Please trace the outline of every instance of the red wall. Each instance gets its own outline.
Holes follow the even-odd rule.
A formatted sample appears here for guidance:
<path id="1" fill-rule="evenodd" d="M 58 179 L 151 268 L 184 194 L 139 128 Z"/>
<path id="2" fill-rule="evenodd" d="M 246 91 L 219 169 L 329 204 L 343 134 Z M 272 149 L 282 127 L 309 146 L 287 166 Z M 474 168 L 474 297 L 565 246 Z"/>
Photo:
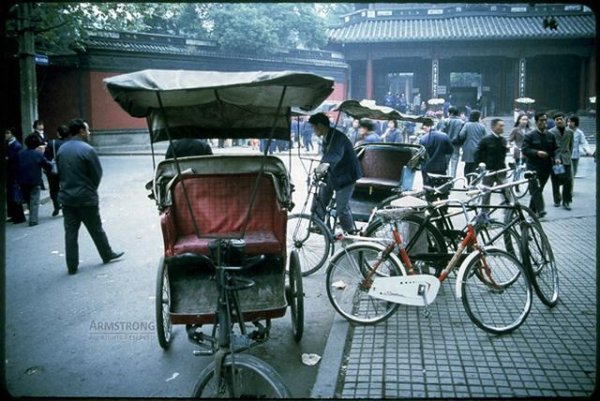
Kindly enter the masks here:
<path id="1" fill-rule="evenodd" d="M 57 127 L 61 124 L 65 124 L 72 118 L 84 118 L 89 122 L 91 130 L 110 130 L 147 129 L 145 118 L 134 118 L 128 115 L 111 97 L 103 82 L 104 78 L 118 75 L 118 73 L 92 71 L 88 72 L 79 70 L 61 70 L 47 69 L 40 72 L 41 80 L 39 102 L 39 116 L 45 123 L 46 131 L 51 137 L 55 136 Z M 335 82 L 334 90 L 328 99 L 339 101 L 345 100 L 347 96 L 346 83 Z"/>
<path id="2" fill-rule="evenodd" d="M 93 129 L 102 130 L 135 129 L 142 129 L 147 128 L 146 118 L 134 118 L 128 115 L 111 97 L 103 82 L 103 78 L 119 75 L 118 73 L 112 73 L 91 71 L 89 75 L 90 100 L 91 110 L 90 124 Z"/>
<path id="3" fill-rule="evenodd" d="M 55 138 L 58 126 L 63 124 L 67 125 L 68 121 L 74 118 L 87 118 L 84 105 L 81 100 L 80 71 L 76 70 L 55 69 L 51 68 L 43 69 L 39 68 L 37 73 L 38 79 L 38 118 L 44 121 L 46 134 L 51 138 Z"/>

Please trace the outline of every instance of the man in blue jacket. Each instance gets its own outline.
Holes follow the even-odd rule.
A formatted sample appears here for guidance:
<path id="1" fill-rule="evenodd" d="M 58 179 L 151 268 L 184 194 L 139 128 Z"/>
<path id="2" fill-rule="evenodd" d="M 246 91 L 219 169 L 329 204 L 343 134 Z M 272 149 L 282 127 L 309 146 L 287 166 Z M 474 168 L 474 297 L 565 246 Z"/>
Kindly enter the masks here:
<path id="1" fill-rule="evenodd" d="M 71 138 L 59 148 L 56 158 L 58 165 L 60 184 L 59 201 L 63 208 L 65 235 L 66 261 L 69 274 L 75 274 L 78 269 L 79 258 L 78 245 L 78 234 L 81 223 L 85 225 L 104 263 L 107 263 L 122 256 L 125 252 L 115 252 L 111 247 L 102 226 L 99 210 L 99 198 L 97 190 L 102 176 L 102 168 L 97 154 L 94 148 L 88 144 L 90 133 L 88 123 L 80 119 L 74 119 L 69 124 L 69 133 Z"/>
<path id="2" fill-rule="evenodd" d="M 324 218 L 326 207 L 332 198 L 335 190 L 337 215 L 342 229 L 349 234 L 356 231 L 349 203 L 357 180 L 363 176 L 356 153 L 348 137 L 339 130 L 331 128 L 329 118 L 323 113 L 318 113 L 309 117 L 309 122 L 313 128 L 313 132 L 323 140 L 323 155 L 320 164 L 317 168 L 317 172 L 323 173 L 327 171 L 325 186 L 321 187 L 318 197 L 313 201 L 312 210 L 320 219 Z"/>
<path id="3" fill-rule="evenodd" d="M 447 173 L 448 157 L 453 153 L 453 147 L 449 138 L 445 133 L 439 131 L 433 130 L 434 121 L 427 117 L 422 124 L 422 128 L 425 133 L 421 138 L 419 142 L 426 150 L 428 157 L 422 168 L 423 182 L 427 185 L 429 185 L 427 173 L 429 173 L 445 175 Z"/>

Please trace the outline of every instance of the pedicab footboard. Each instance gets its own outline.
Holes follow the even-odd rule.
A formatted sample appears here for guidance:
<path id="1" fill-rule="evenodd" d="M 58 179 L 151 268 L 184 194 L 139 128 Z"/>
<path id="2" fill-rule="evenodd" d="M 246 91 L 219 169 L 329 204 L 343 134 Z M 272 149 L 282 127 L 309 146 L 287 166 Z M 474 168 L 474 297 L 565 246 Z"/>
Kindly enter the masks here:
<path id="1" fill-rule="evenodd" d="M 279 203 L 272 178 L 266 174 L 260 178 L 256 198 L 251 213 L 247 214 L 257 177 L 256 173 L 239 174 L 183 175 L 171 188 L 172 204 L 160 215 L 166 257 L 191 252 L 210 255 L 209 244 L 216 238 L 243 238 L 246 244 L 245 255 L 266 255 L 266 261 L 239 275 L 250 277 L 256 284 L 252 287 L 238 292 L 245 321 L 259 320 L 284 316 L 287 305 L 285 294 L 285 272 L 287 212 Z M 213 322 L 218 296 L 213 272 L 206 266 L 167 266 L 170 286 L 170 316 L 172 324 L 201 324 Z"/>
<path id="2" fill-rule="evenodd" d="M 218 295 L 214 279 L 214 271 L 210 271 L 206 266 L 179 266 L 168 269 L 171 299 L 170 316 L 172 324 L 213 324 L 215 319 L 214 313 L 217 308 Z M 284 261 L 281 255 L 267 255 L 266 260 L 249 271 L 244 272 L 239 276 L 251 278 L 256 284 L 252 287 L 238 292 L 241 307 L 245 321 L 254 321 L 280 317 L 285 315 L 287 304 L 284 291 L 285 283 Z"/>

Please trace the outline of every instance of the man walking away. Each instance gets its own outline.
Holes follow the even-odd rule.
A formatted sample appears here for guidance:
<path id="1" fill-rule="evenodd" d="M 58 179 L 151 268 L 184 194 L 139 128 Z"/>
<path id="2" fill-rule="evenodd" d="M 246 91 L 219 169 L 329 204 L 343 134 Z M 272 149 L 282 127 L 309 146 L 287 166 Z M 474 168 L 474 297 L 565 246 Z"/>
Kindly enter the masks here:
<path id="1" fill-rule="evenodd" d="M 507 141 L 503 136 L 505 124 L 501 119 L 492 119 L 491 126 L 492 133 L 483 137 L 479 143 L 475 155 L 475 160 L 476 164 L 485 163 L 487 171 L 492 173 L 506 168 L 505 158 L 508 150 Z M 503 184 L 506 178 L 506 172 L 484 177 L 483 181 L 483 185 L 488 186 L 493 186 Z M 482 204 L 489 206 L 491 194 L 487 193 L 482 200 Z M 504 189 L 505 196 L 509 196 L 510 192 Z"/>
<path id="2" fill-rule="evenodd" d="M 85 225 L 104 263 L 107 263 L 122 256 L 125 252 L 115 252 L 111 247 L 102 226 L 99 210 L 99 198 L 97 190 L 102 176 L 102 168 L 97 154 L 94 148 L 88 144 L 90 133 L 88 123 L 81 119 L 74 119 L 69 124 L 70 140 L 63 144 L 57 152 L 57 158 L 60 182 L 59 201 L 63 208 L 65 235 L 66 261 L 69 275 L 75 274 L 78 269 L 79 259 L 78 234 L 81 223 Z"/>
<path id="3" fill-rule="evenodd" d="M 453 145 L 462 145 L 462 158 L 465 163 L 464 170 L 464 176 L 467 177 L 468 183 L 473 178 L 467 175 L 476 170 L 477 164 L 475 161 L 474 155 L 480 140 L 486 135 L 486 128 L 480 121 L 480 112 L 477 110 L 473 110 L 469 116 L 469 121 L 465 123 L 457 137 L 453 140 Z"/>
<path id="4" fill-rule="evenodd" d="M 449 117 L 445 124 L 443 130 L 447 135 L 451 142 L 457 137 L 461 130 L 464 124 L 463 120 L 459 116 L 459 111 L 457 107 L 451 106 L 448 110 Z M 449 174 L 456 178 L 456 173 L 460 155 L 460 146 L 453 145 L 453 152 L 450 158 L 449 169 Z"/>
<path id="5" fill-rule="evenodd" d="M 447 135 L 443 132 L 432 130 L 434 123 L 431 118 L 426 118 L 422 124 L 422 128 L 425 133 L 420 139 L 419 143 L 424 147 L 427 152 L 428 158 L 422 168 L 423 182 L 429 186 L 428 173 L 439 174 L 445 175 L 447 171 L 447 158 L 453 151 L 453 147 Z"/>

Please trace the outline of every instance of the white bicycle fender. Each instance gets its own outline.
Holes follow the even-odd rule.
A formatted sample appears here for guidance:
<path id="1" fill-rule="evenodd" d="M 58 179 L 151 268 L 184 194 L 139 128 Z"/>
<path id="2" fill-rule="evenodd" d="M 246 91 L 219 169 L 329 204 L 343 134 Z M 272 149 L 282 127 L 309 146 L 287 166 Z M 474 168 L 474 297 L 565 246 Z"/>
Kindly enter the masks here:
<path id="1" fill-rule="evenodd" d="M 475 258 L 479 256 L 479 252 L 473 252 L 468 255 L 461 265 L 459 271 L 457 275 L 455 286 L 456 296 L 457 300 L 462 298 L 462 286 L 463 280 L 467 267 L 471 261 Z M 498 250 L 502 249 L 492 246 L 483 248 L 487 251 L 493 249 Z"/>
<path id="2" fill-rule="evenodd" d="M 387 247 L 379 242 L 365 241 L 358 241 L 360 242 L 355 242 L 345 248 L 346 249 L 350 250 L 356 247 L 359 247 L 366 244 L 377 247 L 380 252 L 384 252 Z M 404 265 L 396 254 L 393 253 L 388 256 L 395 261 L 400 268 L 402 275 L 406 276 L 407 274 Z M 337 252 L 343 252 L 344 248 L 343 247 Z"/>

